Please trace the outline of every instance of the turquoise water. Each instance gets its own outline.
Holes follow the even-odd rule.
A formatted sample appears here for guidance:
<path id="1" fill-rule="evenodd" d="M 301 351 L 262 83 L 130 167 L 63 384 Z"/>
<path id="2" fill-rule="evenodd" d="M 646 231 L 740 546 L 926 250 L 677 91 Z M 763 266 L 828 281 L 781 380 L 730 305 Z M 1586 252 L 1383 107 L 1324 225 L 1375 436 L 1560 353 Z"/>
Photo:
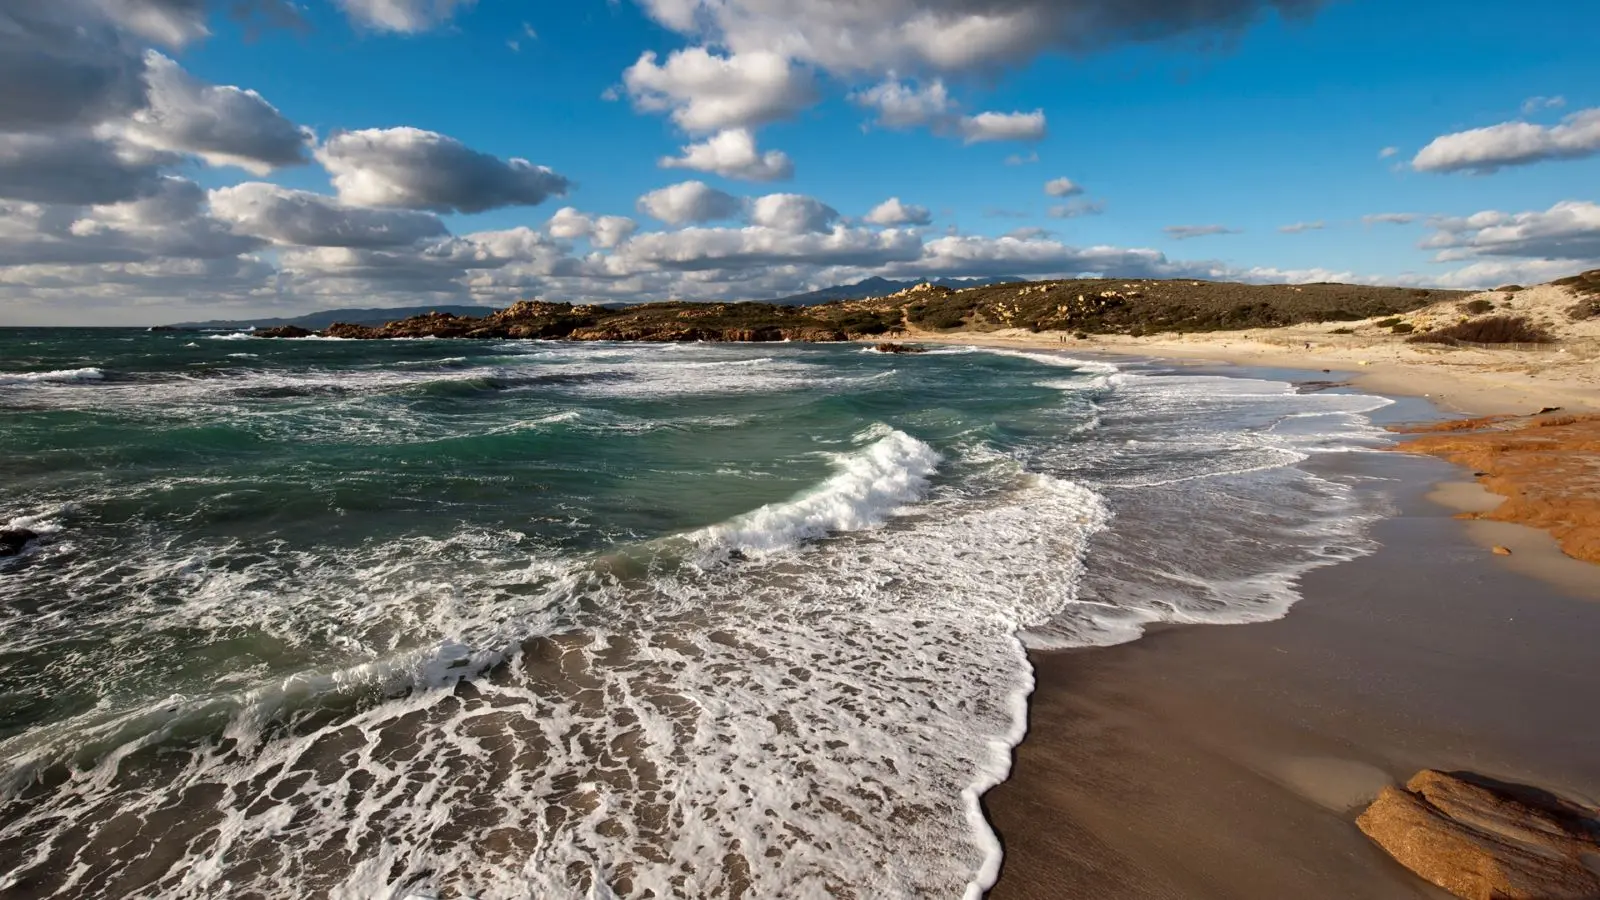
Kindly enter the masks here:
<path id="1" fill-rule="evenodd" d="M 20 558 L 0 561 L 0 881 L 8 896 L 369 897 L 963 896 L 988 884 L 1000 859 L 976 796 L 1004 776 L 1023 724 L 1030 677 L 1023 646 L 1082 646 L 1131 639 L 1150 621 L 1249 621 L 1283 614 L 1300 571 L 1362 552 L 1366 510 L 1351 485 L 1304 471 L 1301 460 L 1379 441 L 1364 416 L 1382 401 L 1343 393 L 1298 394 L 1287 384 L 961 347 L 893 357 L 852 345 L 571 345 L 537 342 L 261 340 L 242 335 L 71 330 L 0 330 L 0 521 L 42 533 Z"/>

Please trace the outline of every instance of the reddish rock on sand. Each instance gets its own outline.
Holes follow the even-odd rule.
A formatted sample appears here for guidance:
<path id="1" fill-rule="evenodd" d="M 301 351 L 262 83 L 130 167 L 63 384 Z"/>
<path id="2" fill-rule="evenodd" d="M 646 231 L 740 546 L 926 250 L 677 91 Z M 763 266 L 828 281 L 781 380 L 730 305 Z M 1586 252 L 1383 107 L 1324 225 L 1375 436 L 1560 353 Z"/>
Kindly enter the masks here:
<path id="1" fill-rule="evenodd" d="M 1422 770 L 1402 788 L 1388 786 L 1357 820 L 1360 829 L 1403 865 L 1430 882 L 1465 900 L 1593 900 L 1600 897 L 1600 825 L 1594 811 L 1537 789 L 1501 783 L 1467 774 Z"/>

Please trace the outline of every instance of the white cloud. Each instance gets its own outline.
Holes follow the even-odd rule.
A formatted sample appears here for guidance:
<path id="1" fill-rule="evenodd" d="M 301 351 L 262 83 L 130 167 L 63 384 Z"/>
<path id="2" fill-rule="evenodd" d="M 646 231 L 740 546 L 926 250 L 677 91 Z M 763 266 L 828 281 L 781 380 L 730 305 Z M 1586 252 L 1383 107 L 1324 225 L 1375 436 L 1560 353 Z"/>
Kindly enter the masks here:
<path id="1" fill-rule="evenodd" d="M 671 225 L 705 222 L 738 217 L 744 207 L 739 199 L 699 181 L 689 181 L 653 191 L 639 198 L 637 206 L 640 212 Z"/>
<path id="2" fill-rule="evenodd" d="M 905 204 L 897 197 L 892 197 L 872 209 L 864 219 L 869 223 L 884 226 L 899 226 L 903 225 L 924 226 L 931 224 L 932 220 L 931 212 L 925 207 Z"/>
<path id="3" fill-rule="evenodd" d="M 1104 214 L 1105 205 L 1102 201 L 1083 199 L 1077 199 L 1067 203 L 1054 205 L 1049 208 L 1048 215 L 1053 218 L 1066 219 Z"/>
<path id="4" fill-rule="evenodd" d="M 623 75 L 623 83 L 636 108 L 652 112 L 670 112 L 674 121 L 687 131 L 698 133 L 754 127 L 789 117 L 814 103 L 818 96 L 810 74 L 781 54 L 760 50 L 720 57 L 699 46 L 672 52 L 662 64 L 655 52 L 646 52 Z"/>
<path id="5" fill-rule="evenodd" d="M 875 112 L 875 123 L 881 127 L 892 129 L 906 129 L 920 127 L 937 127 L 954 120 L 958 108 L 940 79 L 920 88 L 891 79 L 851 95 L 854 102 Z"/>
<path id="6" fill-rule="evenodd" d="M 1009 166 L 1017 166 L 1033 164 L 1040 162 L 1039 154 L 1035 151 L 1026 155 L 1020 154 L 1013 154 L 1007 157 L 1004 162 Z"/>
<path id="7" fill-rule="evenodd" d="M 1421 246 L 1440 251 L 1437 260 L 1448 261 L 1484 257 L 1517 257 L 1530 259 L 1600 261 L 1600 205 L 1586 201 L 1562 201 L 1545 210 L 1510 214 L 1487 210 L 1467 217 L 1443 217 L 1429 220 L 1435 231 Z"/>
<path id="8" fill-rule="evenodd" d="M 1369 226 L 1376 224 L 1388 224 L 1403 225 L 1412 223 L 1418 218 L 1415 214 L 1390 212 L 1390 213 L 1369 214 L 1362 217 L 1362 222 Z"/>
<path id="9" fill-rule="evenodd" d="M 1175 240 L 1186 240 L 1200 237 L 1233 234 L 1239 233 L 1239 231 L 1222 225 L 1214 224 L 1207 225 L 1190 225 L 1168 226 L 1162 230 Z"/>
<path id="10" fill-rule="evenodd" d="M 438 211 L 480 212 L 505 206 L 538 205 L 551 196 L 563 196 L 571 185 L 567 179 L 548 168 L 517 158 L 505 160 L 471 149 L 453 138 L 416 128 L 403 127 L 334 133 L 316 152 L 316 157 L 330 173 L 340 199 L 352 205 L 398 207 Z"/>
<path id="11" fill-rule="evenodd" d="M 551 236 L 563 240 L 588 239 L 592 245 L 598 248 L 613 248 L 627 240 L 637 228 L 637 223 L 631 218 L 619 216 L 594 216 L 583 213 L 572 207 L 566 207 L 557 211 L 547 223 L 545 228 Z"/>
<path id="12" fill-rule="evenodd" d="M 1468 171 L 1486 175 L 1506 166 L 1525 165 L 1543 161 L 1582 158 L 1600 153 L 1600 107 L 1572 113 L 1558 125 L 1549 127 L 1525 122 L 1509 122 L 1437 137 L 1414 157 L 1412 165 L 1417 171 L 1440 172 Z"/>
<path id="13" fill-rule="evenodd" d="M 354 22 L 376 30 L 400 33 L 417 33 L 434 28 L 450 20 L 458 10 L 471 7 L 477 0 L 336 0 Z"/>
<path id="14" fill-rule="evenodd" d="M 969 144 L 982 142 L 1017 141 L 1029 142 L 1042 140 L 1047 134 L 1047 124 L 1045 115 L 1041 109 L 1030 113 L 1016 112 L 1009 113 L 985 112 L 962 118 L 959 123 L 959 131 L 965 142 Z"/>
<path id="15" fill-rule="evenodd" d="M 88 127 L 143 106 L 146 88 L 143 79 L 144 63 L 140 47 L 108 17 L 106 10 L 95 0 L 8 0 L 0 13 L 0 85 L 0 130 L 26 130 L 74 126 Z"/>
<path id="16" fill-rule="evenodd" d="M 944 83 L 937 79 L 920 88 L 891 79 L 849 96 L 853 102 L 874 111 L 876 125 L 891 129 L 929 128 L 934 134 L 961 138 L 967 144 L 1000 141 L 1039 141 L 1048 134 L 1044 111 L 1003 113 L 990 111 L 971 115 L 961 115 L 959 106 L 949 95 Z"/>
<path id="17" fill-rule="evenodd" d="M 750 207 L 749 220 L 754 225 L 790 233 L 825 232 L 840 215 L 835 209 L 813 198 L 796 194 L 778 193 L 755 198 Z"/>
<path id="18" fill-rule="evenodd" d="M 1070 178 L 1062 177 L 1047 182 L 1044 187 L 1044 191 L 1048 196 L 1060 198 L 1078 195 L 1083 193 L 1084 189 Z"/>
<path id="19" fill-rule="evenodd" d="M 879 73 L 894 70 L 949 72 L 1024 66 L 1038 53 L 1048 50 L 1087 51 L 1126 41 L 1160 40 L 1185 33 L 1215 34 L 1240 31 L 1271 9 L 1287 15 L 1307 14 L 1321 5 L 1319 0 L 1022 0 L 875 0 L 870 4 L 846 0 L 638 0 L 661 25 L 695 39 L 730 48 L 735 53 L 763 50 L 778 52 L 839 74 Z"/>
<path id="20" fill-rule="evenodd" d="M 292 123 L 256 92 L 231 86 L 211 86 L 192 77 L 171 59 L 153 51 L 147 55 L 148 106 L 135 112 L 121 131 L 128 139 L 161 150 L 194 153 L 213 165 L 237 165 L 261 176 L 275 168 L 306 163 L 311 132 Z"/>
<path id="21" fill-rule="evenodd" d="M 326 247 L 373 248 L 414 245 L 424 240 L 445 236 L 448 232 L 442 222 L 431 213 L 394 209 L 376 209 L 348 205 L 320 194 L 283 188 L 269 183 L 249 182 L 215 190 L 210 193 L 211 209 L 216 216 L 233 224 L 237 232 L 261 237 L 279 244 Z"/>
<path id="22" fill-rule="evenodd" d="M 1381 149 L 1378 155 L 1380 159 L 1386 159 L 1398 155 L 1400 152 L 1400 148 L 1393 146 L 1388 146 Z"/>
<path id="23" fill-rule="evenodd" d="M 670 270 L 714 270 L 798 263 L 810 266 L 842 266 L 875 267 L 920 258 L 923 246 L 916 233 L 904 230 L 877 230 L 836 227 L 828 232 L 784 230 L 754 226 L 742 228 L 689 228 L 676 231 L 640 234 L 627 244 L 618 258 L 623 272 L 642 266 Z"/>
<path id="24" fill-rule="evenodd" d="M 262 240 L 233 233 L 227 224 L 210 216 L 205 208 L 205 193 L 198 185 L 183 178 L 163 178 L 143 197 L 127 202 L 94 206 L 72 206 L 0 201 L 0 267 L 112 263 L 147 263 L 156 258 L 187 259 L 215 259 L 247 253 L 263 246 Z"/>
<path id="25" fill-rule="evenodd" d="M 781 151 L 773 150 L 762 153 L 757 149 L 755 137 L 748 128 L 722 130 L 705 141 L 685 146 L 681 157 L 669 157 L 659 160 L 663 168 L 687 169 L 708 172 L 735 179 L 762 182 L 786 180 L 793 176 L 794 166 L 789 157 Z"/>
<path id="26" fill-rule="evenodd" d="M 1524 115 L 1532 115 L 1547 109 L 1558 109 L 1566 106 L 1566 99 L 1560 95 L 1547 97 L 1543 96 L 1535 96 L 1527 99 L 1522 105 L 1521 110 Z"/>
<path id="27" fill-rule="evenodd" d="M 1311 222 L 1300 222 L 1282 226 L 1278 229 L 1281 233 L 1290 234 L 1302 233 L 1307 231 L 1322 230 L 1326 227 L 1325 222 L 1319 220 Z"/>

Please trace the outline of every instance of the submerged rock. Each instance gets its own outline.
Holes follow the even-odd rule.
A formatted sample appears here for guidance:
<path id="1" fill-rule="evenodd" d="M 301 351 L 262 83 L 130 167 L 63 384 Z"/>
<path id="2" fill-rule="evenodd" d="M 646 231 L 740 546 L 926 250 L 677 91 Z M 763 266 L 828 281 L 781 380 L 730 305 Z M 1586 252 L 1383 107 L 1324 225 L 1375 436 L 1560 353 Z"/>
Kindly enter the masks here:
<path id="1" fill-rule="evenodd" d="M 1591 900 L 1600 896 L 1600 873 L 1586 861 L 1600 858 L 1600 826 L 1594 811 L 1535 788 L 1503 783 L 1470 774 L 1422 770 L 1403 787 L 1388 786 L 1356 822 L 1362 831 L 1405 867 L 1456 896 L 1470 900 Z"/>
<path id="2" fill-rule="evenodd" d="M 14 556 L 20 554 L 29 542 L 36 540 L 39 536 L 36 532 L 23 528 L 0 529 L 0 557 Z"/>
<path id="3" fill-rule="evenodd" d="M 919 347 L 896 343 L 888 342 L 877 344 L 874 349 L 882 353 L 907 354 L 926 353 L 926 349 Z"/>

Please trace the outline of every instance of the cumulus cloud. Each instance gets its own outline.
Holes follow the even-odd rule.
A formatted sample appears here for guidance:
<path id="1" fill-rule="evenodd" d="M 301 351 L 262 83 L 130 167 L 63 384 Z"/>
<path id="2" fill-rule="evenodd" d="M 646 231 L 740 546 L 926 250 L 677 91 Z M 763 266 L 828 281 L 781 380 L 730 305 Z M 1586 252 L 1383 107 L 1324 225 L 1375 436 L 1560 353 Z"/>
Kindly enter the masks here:
<path id="1" fill-rule="evenodd" d="M 218 217 L 233 224 L 237 231 L 267 239 L 280 244 L 327 247 L 368 248 L 412 245 L 426 239 L 440 237 L 447 233 L 443 223 L 430 213 L 407 210 L 365 208 L 343 204 L 330 197 L 259 182 L 249 182 L 212 191 L 210 197 L 212 211 Z"/>
<path id="2" fill-rule="evenodd" d="M 1097 200 L 1080 199 L 1071 201 L 1067 203 L 1054 205 L 1049 208 L 1048 215 L 1053 218 L 1066 219 L 1097 215 L 1102 214 L 1105 210 L 1105 204 Z"/>
<path id="3" fill-rule="evenodd" d="M 257 92 L 230 86 L 214 86 L 195 79 L 170 58 L 153 51 L 147 54 L 145 78 L 148 86 L 148 106 L 133 113 L 121 132 L 130 140 L 161 150 L 192 153 L 214 165 L 237 165 L 259 175 L 280 167 L 308 162 L 307 150 L 312 137 L 311 132 L 292 123 Z"/>
<path id="4" fill-rule="evenodd" d="M 1016 112 L 1009 113 L 987 112 L 961 118 L 958 125 L 959 132 L 966 144 L 1003 141 L 1018 141 L 1029 142 L 1042 140 L 1048 133 L 1046 117 L 1042 110 L 1036 110 L 1030 113 Z"/>
<path id="5" fill-rule="evenodd" d="M 811 74 L 782 54 L 760 49 L 721 57 L 700 46 L 672 52 L 663 63 L 654 52 L 646 52 L 623 74 L 623 83 L 636 108 L 652 112 L 669 112 L 674 122 L 687 131 L 698 133 L 754 127 L 786 118 L 814 103 L 818 96 Z"/>
<path id="6" fill-rule="evenodd" d="M 563 196 L 572 184 L 550 169 L 519 158 L 505 160 L 472 149 L 451 137 L 411 127 L 337 132 L 316 150 L 316 157 L 329 172 L 341 200 L 352 205 L 395 207 L 446 212 L 474 213 L 502 207 L 540 204 L 552 196 Z"/>
<path id="7" fill-rule="evenodd" d="M 1212 224 L 1208 225 L 1190 225 L 1168 226 L 1162 230 L 1175 240 L 1186 240 L 1200 237 L 1233 234 L 1239 233 L 1239 231 L 1222 225 Z"/>
<path id="8" fill-rule="evenodd" d="M 449 21 L 458 10 L 471 7 L 477 0 L 336 0 L 348 16 L 357 23 L 375 30 L 399 33 L 416 33 L 429 30 Z"/>
<path id="9" fill-rule="evenodd" d="M 706 222 L 738 217 L 744 208 L 739 199 L 699 181 L 690 181 L 652 191 L 639 198 L 637 206 L 640 212 L 671 225 Z"/>
<path id="10" fill-rule="evenodd" d="M 665 168 L 687 169 L 708 172 L 735 179 L 762 182 L 786 180 L 793 176 L 794 166 L 789 157 L 781 151 L 773 150 L 762 153 L 758 151 L 754 134 L 747 128 L 734 128 L 719 132 L 707 140 L 684 147 L 682 156 L 661 158 L 660 165 Z"/>
<path id="11" fill-rule="evenodd" d="M 1388 224 L 1403 225 L 1412 223 L 1418 218 L 1414 213 L 1388 213 L 1370 214 L 1362 217 L 1362 223 L 1369 226 L 1377 224 Z"/>
<path id="12" fill-rule="evenodd" d="M 670 270 L 711 270 L 800 263 L 810 266 L 843 266 L 874 267 L 921 258 L 923 244 L 914 232 L 903 230 L 882 231 L 836 227 L 830 231 L 800 231 L 756 226 L 741 228 L 688 228 L 676 231 L 640 234 L 628 243 L 618 261 L 628 267 L 646 266 Z"/>
<path id="13" fill-rule="evenodd" d="M 111 20 L 95 0 L 9 0 L 0 11 L 0 83 L 9 86 L 0 93 L 0 130 L 19 130 L 93 125 L 143 106 L 146 88 L 143 79 L 144 64 L 139 47 Z"/>
<path id="14" fill-rule="evenodd" d="M 1600 108 L 1592 108 L 1571 114 L 1558 125 L 1546 126 L 1525 122 L 1510 122 L 1441 136 L 1433 140 L 1413 158 L 1412 167 L 1418 171 L 1492 173 L 1503 167 L 1531 164 L 1546 161 L 1583 158 L 1600 153 Z"/>
<path id="15" fill-rule="evenodd" d="M 840 215 L 836 210 L 816 199 L 796 194 L 779 193 L 756 198 L 750 206 L 749 220 L 753 225 L 792 233 L 825 232 Z"/>
<path id="16" fill-rule="evenodd" d="M 82 205 L 118 203 L 148 194 L 160 186 L 162 170 L 178 161 L 171 155 L 123 145 L 76 131 L 32 133 L 0 132 L 0 197 L 41 203 Z"/>
<path id="17" fill-rule="evenodd" d="M 1386 159 L 1398 155 L 1400 152 L 1400 148 L 1393 146 L 1388 146 L 1380 149 L 1378 156 L 1381 159 Z"/>
<path id="18" fill-rule="evenodd" d="M 1321 0 L 954 0 L 877 0 L 869 5 L 852 0 L 639 0 L 640 5 L 663 26 L 685 35 L 742 53 L 754 50 L 777 51 L 841 75 L 888 71 L 947 72 L 1022 66 L 1046 50 L 1089 51 L 1120 42 L 1160 40 L 1188 33 L 1234 33 L 1273 10 L 1290 17 L 1309 14 L 1321 6 Z"/>
<path id="19" fill-rule="evenodd" d="M 160 180 L 144 197 L 123 203 L 89 206 L 73 206 L 0 201 L 0 266 L 40 266 L 69 264 L 146 263 L 156 258 L 187 259 L 217 259 L 246 253 L 262 247 L 263 240 L 234 233 L 227 224 L 211 217 L 205 207 L 205 191 L 192 181 L 170 177 Z"/>
<path id="20" fill-rule="evenodd" d="M 1551 260 L 1600 260 L 1600 205 L 1586 201 L 1562 201 L 1543 211 L 1531 211 L 1511 214 L 1487 210 L 1467 217 L 1443 217 L 1429 220 L 1436 232 L 1421 245 L 1439 251 L 1438 260 L 1449 261 L 1480 257 L 1514 257 Z"/>
<path id="21" fill-rule="evenodd" d="M 1047 135 L 1047 121 L 1043 111 L 1005 113 L 992 111 L 962 116 L 959 105 L 950 96 L 943 82 L 936 79 L 920 88 L 891 78 L 867 89 L 851 94 L 850 100 L 875 112 L 874 123 L 881 127 L 899 130 L 924 127 L 941 136 L 959 137 L 967 144 L 1000 141 L 1038 141 Z"/>
<path id="22" fill-rule="evenodd" d="M 899 226 L 903 225 L 924 226 L 931 224 L 932 216 L 927 207 L 905 204 L 897 197 L 892 197 L 872 209 L 864 219 L 869 223 L 884 226 Z"/>
<path id="23" fill-rule="evenodd" d="M 1326 227 L 1325 222 L 1319 220 L 1311 222 L 1300 222 L 1282 226 L 1278 229 L 1281 233 L 1290 234 L 1302 233 L 1307 231 L 1322 230 Z"/>
<path id="24" fill-rule="evenodd" d="M 588 239 L 593 246 L 600 248 L 613 248 L 629 238 L 637 228 L 637 223 L 631 218 L 620 216 L 594 216 L 583 213 L 572 207 L 566 207 L 557 211 L 547 223 L 546 230 L 554 238 L 565 240 Z"/>
<path id="25" fill-rule="evenodd" d="M 1043 188 L 1048 196 L 1060 198 L 1078 195 L 1085 191 L 1082 187 L 1069 178 L 1063 177 L 1048 181 Z"/>

